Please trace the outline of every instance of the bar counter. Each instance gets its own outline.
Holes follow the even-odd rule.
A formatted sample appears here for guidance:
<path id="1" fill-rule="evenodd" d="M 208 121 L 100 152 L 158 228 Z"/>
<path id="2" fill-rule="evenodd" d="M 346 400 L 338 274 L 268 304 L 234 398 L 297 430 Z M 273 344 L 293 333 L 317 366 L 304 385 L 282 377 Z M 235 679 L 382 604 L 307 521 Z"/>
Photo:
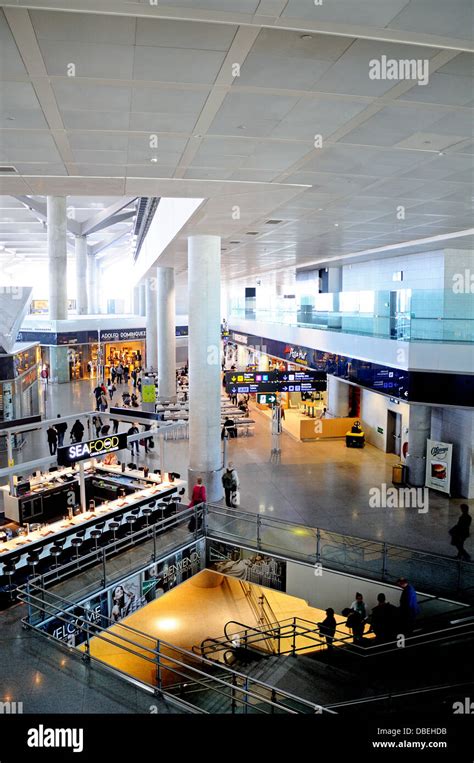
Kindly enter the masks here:
<path id="1" fill-rule="evenodd" d="M 108 477 L 125 477 L 146 480 L 147 485 L 126 496 L 96 506 L 94 512 L 88 511 L 76 515 L 69 519 L 60 519 L 25 535 L 16 537 L 0 544 L 0 562 L 1 566 L 13 558 L 17 559 L 16 568 L 18 569 L 26 564 L 26 556 L 33 550 L 37 551 L 41 550 L 43 559 L 47 555 L 51 546 L 60 538 L 66 538 L 63 548 L 68 548 L 78 530 L 86 530 L 84 540 L 90 539 L 90 532 L 98 523 L 105 522 L 104 532 L 108 529 L 109 523 L 116 520 L 124 514 L 128 514 L 132 509 L 142 509 L 166 497 L 173 495 L 186 488 L 186 482 L 182 480 L 167 481 L 163 483 L 159 482 L 159 476 L 152 474 L 145 479 L 142 472 L 130 470 L 121 471 L 120 467 L 96 465 L 94 469 L 88 468 L 88 475 L 93 478 Z"/>

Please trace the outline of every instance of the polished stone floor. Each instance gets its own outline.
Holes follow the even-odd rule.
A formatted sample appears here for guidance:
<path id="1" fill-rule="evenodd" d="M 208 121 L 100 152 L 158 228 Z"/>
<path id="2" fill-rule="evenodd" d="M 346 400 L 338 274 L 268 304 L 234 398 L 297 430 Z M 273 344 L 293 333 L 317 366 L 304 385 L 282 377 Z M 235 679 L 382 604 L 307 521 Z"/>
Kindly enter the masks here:
<path id="1" fill-rule="evenodd" d="M 453 557 L 448 530 L 457 521 L 460 499 L 451 499 L 430 490 L 428 512 L 415 508 L 378 508 L 370 505 L 370 490 L 384 485 L 391 486 L 392 466 L 398 459 L 369 445 L 363 450 L 346 448 L 341 440 L 302 443 L 286 433 L 280 437 L 281 455 L 277 461 L 271 458 L 272 442 L 269 419 L 254 408 L 251 413 L 256 422 L 254 435 L 229 440 L 227 458 L 233 461 L 240 475 L 241 509 L 368 539 L 379 540 Z M 63 385 L 50 385 L 44 389 L 44 413 L 48 417 L 94 409 L 93 381 L 79 381 Z M 188 441 L 166 441 L 165 448 L 165 466 L 186 475 L 188 461 Z M 28 435 L 28 442 L 16 456 L 17 461 L 25 461 L 49 454 L 45 436 L 35 433 Z M 157 465 L 158 454 L 152 452 L 147 458 L 151 466 Z M 6 466 L 6 455 L 1 453 L 0 463 Z M 472 539 L 465 546 L 472 551 Z"/>

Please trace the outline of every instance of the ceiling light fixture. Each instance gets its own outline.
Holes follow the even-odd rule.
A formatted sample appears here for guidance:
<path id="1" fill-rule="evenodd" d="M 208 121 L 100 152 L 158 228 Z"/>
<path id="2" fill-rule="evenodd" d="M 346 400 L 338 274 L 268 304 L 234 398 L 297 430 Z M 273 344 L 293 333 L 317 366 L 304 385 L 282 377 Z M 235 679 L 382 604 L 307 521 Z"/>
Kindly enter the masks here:
<path id="1" fill-rule="evenodd" d="M 308 34 L 302 34 L 301 36 L 300 34 L 300 39 L 305 40 L 312 39 L 312 35 Z"/>
<path id="2" fill-rule="evenodd" d="M 151 157 L 150 161 L 153 163 L 157 163 L 158 162 L 158 158 L 156 156 L 152 156 L 154 157 Z"/>
<path id="3" fill-rule="evenodd" d="M 246 125 L 242 124 L 243 125 L 239 125 L 238 128 L 238 129 L 243 130 L 247 129 Z"/>

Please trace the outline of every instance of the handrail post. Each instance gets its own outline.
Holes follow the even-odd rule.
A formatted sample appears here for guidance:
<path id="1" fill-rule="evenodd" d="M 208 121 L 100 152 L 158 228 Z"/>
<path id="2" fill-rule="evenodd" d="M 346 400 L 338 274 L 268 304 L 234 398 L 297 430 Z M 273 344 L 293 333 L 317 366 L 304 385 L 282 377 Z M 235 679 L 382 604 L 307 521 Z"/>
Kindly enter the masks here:
<path id="1" fill-rule="evenodd" d="M 294 616 L 293 620 L 293 624 L 292 649 L 292 655 L 296 657 L 296 619 Z"/>
<path id="2" fill-rule="evenodd" d="M 203 503 L 202 520 L 202 526 L 203 534 L 206 538 L 207 535 L 208 515 L 208 507 L 207 503 Z"/>
<path id="3" fill-rule="evenodd" d="M 86 625 L 85 629 L 86 637 L 85 651 L 82 658 L 85 661 L 90 661 L 90 631 L 88 621 L 85 617 L 81 618 L 82 622 L 82 626 L 83 630 Z"/>
<path id="4" fill-rule="evenodd" d="M 106 560 L 106 548 L 102 549 L 102 576 L 103 574 L 102 583 L 102 587 L 105 588 L 107 583 L 107 579 Z"/>
<path id="5" fill-rule="evenodd" d="M 462 570 L 463 560 L 459 558 L 458 562 L 458 566 L 457 585 L 456 594 L 460 592 L 461 590 L 461 584 Z"/>
<path id="6" fill-rule="evenodd" d="M 277 654 L 280 655 L 281 653 L 281 627 L 279 624 L 276 631 L 277 647 Z"/>
<path id="7" fill-rule="evenodd" d="M 249 703 L 248 694 L 248 688 L 249 678 L 247 675 L 244 682 L 245 700 L 244 708 L 245 706 L 244 713 L 244 714 L 248 714 L 248 707 Z"/>
<path id="8" fill-rule="evenodd" d="M 153 525 L 153 542 L 152 561 L 154 562 L 156 559 L 156 536 L 157 534 L 156 525 L 157 524 Z"/>
<path id="9" fill-rule="evenodd" d="M 272 689 L 271 694 L 271 702 L 274 703 L 276 702 L 276 693 L 275 689 Z M 275 709 L 273 703 L 271 706 L 270 714 L 274 714 L 275 713 Z"/>
<path id="10" fill-rule="evenodd" d="M 383 582 L 386 578 L 387 572 L 387 543 L 383 541 L 382 556 L 382 578 Z"/>
<path id="11" fill-rule="evenodd" d="M 256 537 L 257 543 L 257 547 L 260 551 L 261 547 L 261 531 L 260 533 L 261 525 L 261 516 L 257 514 L 257 539 Z"/>
<path id="12" fill-rule="evenodd" d="M 235 691 L 236 681 L 236 677 L 234 673 L 232 675 L 232 679 L 231 700 L 231 714 L 235 714 L 236 712 L 236 696 Z"/>
<path id="13" fill-rule="evenodd" d="M 161 660 L 160 640 L 157 640 L 156 651 L 157 662 L 156 673 L 156 680 L 158 689 L 161 690 L 162 684 Z"/>
<path id="14" fill-rule="evenodd" d="M 316 562 L 320 563 L 321 549 L 321 535 L 320 528 L 316 528 Z"/>

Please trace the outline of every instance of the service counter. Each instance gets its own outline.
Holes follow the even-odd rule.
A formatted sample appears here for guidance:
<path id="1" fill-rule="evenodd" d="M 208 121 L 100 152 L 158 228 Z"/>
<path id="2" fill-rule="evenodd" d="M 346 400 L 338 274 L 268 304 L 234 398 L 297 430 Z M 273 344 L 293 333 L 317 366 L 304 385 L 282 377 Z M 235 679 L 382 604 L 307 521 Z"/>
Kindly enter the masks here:
<path id="1" fill-rule="evenodd" d="M 347 417 L 341 418 L 324 418 L 305 418 L 300 420 L 300 439 L 303 441 L 345 437 L 348 430 L 350 430 L 357 418 L 351 418 Z"/>
<path id="2" fill-rule="evenodd" d="M 105 522 L 106 531 L 110 522 L 115 520 L 132 509 L 142 509 L 163 499 L 186 489 L 186 481 L 177 479 L 172 482 L 168 479 L 159 483 L 159 475 L 149 475 L 146 479 L 142 472 L 131 470 L 121 471 L 120 466 L 116 473 L 114 467 L 90 466 L 85 471 L 86 492 L 91 496 L 97 495 L 95 509 L 66 518 L 62 517 L 25 535 L 20 535 L 0 544 L 0 561 L 2 565 L 11 558 L 21 556 L 16 563 L 17 569 L 26 563 L 26 556 L 32 550 L 41 550 L 42 556 L 46 556 L 50 548 L 60 537 L 65 539 L 64 549 L 68 547 L 72 538 L 80 528 L 86 530 L 85 539 L 90 538 L 90 532 L 97 523 Z M 5 498 L 16 499 L 9 504 L 17 502 L 21 513 L 24 500 L 47 500 L 58 492 L 61 500 L 60 486 L 52 488 L 48 487 L 43 490 L 37 490 L 33 497 L 21 496 L 16 498 L 7 494 Z M 67 489 L 79 492 L 78 480 L 66 484 Z M 66 506 L 66 512 L 55 508 L 55 516 L 68 513 L 72 506 Z M 60 477 L 70 473 L 72 469 L 66 469 L 53 473 Z M 44 517 L 26 520 L 33 525 L 44 521 Z M 105 497 L 101 503 L 100 491 L 113 496 L 113 501 Z M 119 490 L 129 493 L 124 496 L 116 497 Z"/>

